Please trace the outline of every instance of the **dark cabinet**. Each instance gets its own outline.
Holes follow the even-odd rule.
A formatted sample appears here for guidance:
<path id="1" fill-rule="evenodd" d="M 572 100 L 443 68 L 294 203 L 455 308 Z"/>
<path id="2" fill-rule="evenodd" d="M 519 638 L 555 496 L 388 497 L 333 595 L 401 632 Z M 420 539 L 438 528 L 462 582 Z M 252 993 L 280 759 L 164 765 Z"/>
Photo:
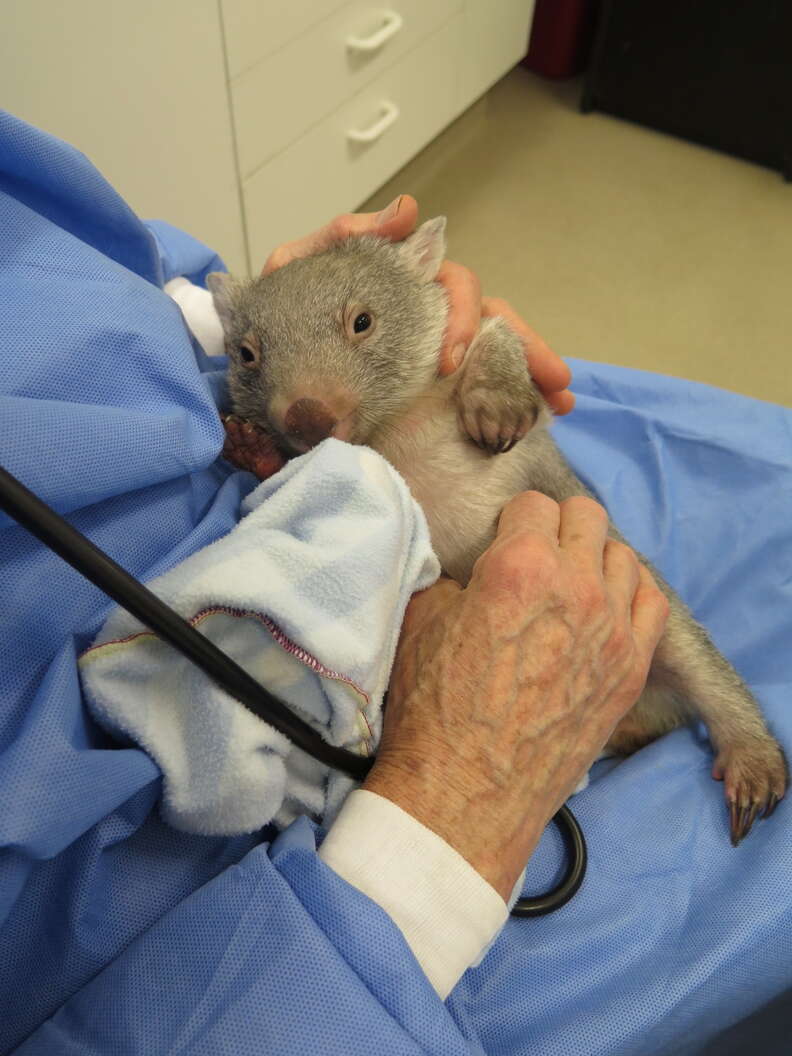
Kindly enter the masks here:
<path id="1" fill-rule="evenodd" d="M 583 110 L 599 109 L 783 171 L 787 179 L 792 179 L 792 0 L 604 0 L 601 6 L 597 34 L 582 99 Z"/>

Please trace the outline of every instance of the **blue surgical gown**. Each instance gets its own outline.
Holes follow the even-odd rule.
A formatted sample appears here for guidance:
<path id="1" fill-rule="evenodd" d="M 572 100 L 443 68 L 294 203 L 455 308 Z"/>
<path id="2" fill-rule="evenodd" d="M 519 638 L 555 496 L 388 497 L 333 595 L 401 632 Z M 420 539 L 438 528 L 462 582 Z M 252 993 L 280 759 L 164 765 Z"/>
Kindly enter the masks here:
<path id="1" fill-rule="evenodd" d="M 392 1054 L 639 1054 L 736 1051 L 747 1028 L 771 1053 L 785 1051 L 792 974 L 792 811 L 786 802 L 735 851 L 729 845 L 721 787 L 710 779 L 711 754 L 700 730 L 678 730 L 621 764 L 601 763 L 575 805 L 590 847 L 589 873 L 582 890 L 564 910 L 541 920 L 510 922 L 479 968 L 468 971 L 445 1004 L 433 992 L 397 929 L 382 910 L 335 875 L 314 853 L 319 833 L 303 818 L 285 832 L 210 839 L 170 830 L 156 813 L 161 779 L 151 759 L 135 747 L 114 744 L 91 722 L 82 704 L 75 661 L 110 611 L 107 598 L 0 513 L 0 1051 L 33 1054 Z M 208 361 L 188 336 L 178 309 L 160 287 L 176 273 L 200 283 L 220 262 L 206 247 L 164 223 L 143 224 L 82 155 L 4 113 L 0 124 L 0 462 L 138 577 L 153 577 L 230 530 L 254 479 L 220 461 L 224 361 Z M 578 470 L 609 505 L 622 530 L 667 574 L 755 690 L 778 736 L 790 746 L 792 662 L 792 414 L 784 409 L 678 380 L 579 361 L 573 363 L 579 408 L 556 426 L 558 439 Z M 551 884 L 561 865 L 559 840 L 551 828 L 530 864 L 525 893 Z"/>

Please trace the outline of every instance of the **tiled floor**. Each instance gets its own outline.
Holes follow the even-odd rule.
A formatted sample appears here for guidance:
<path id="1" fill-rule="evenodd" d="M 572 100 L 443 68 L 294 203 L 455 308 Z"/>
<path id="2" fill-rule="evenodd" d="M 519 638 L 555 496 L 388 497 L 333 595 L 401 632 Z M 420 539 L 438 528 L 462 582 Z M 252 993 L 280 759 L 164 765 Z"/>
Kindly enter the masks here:
<path id="1" fill-rule="evenodd" d="M 703 381 L 760 398 L 792 405 L 792 186 L 772 171 L 597 113 L 584 116 L 577 110 L 580 82 L 548 83 L 519 66 L 381 189 L 363 208 L 378 208 L 401 190 L 415 194 L 425 217 L 444 212 L 449 217 L 450 255 L 479 271 L 486 291 L 507 298 L 559 353 L 642 368 Z"/>

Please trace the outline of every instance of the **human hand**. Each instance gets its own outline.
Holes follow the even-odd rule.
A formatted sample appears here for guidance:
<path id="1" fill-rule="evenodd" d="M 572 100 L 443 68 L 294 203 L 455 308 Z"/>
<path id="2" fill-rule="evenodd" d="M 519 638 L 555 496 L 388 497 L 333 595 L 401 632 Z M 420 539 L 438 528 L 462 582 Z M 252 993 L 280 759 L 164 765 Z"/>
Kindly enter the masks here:
<path id="1" fill-rule="evenodd" d="M 496 540 L 477 562 L 470 582 L 464 590 L 447 578 L 413 597 L 407 610 L 392 675 L 379 754 L 364 787 L 395 802 L 452 845 L 506 900 L 551 817 L 566 800 L 642 690 L 668 614 L 668 602 L 628 546 L 607 538 L 607 514 L 596 502 L 580 496 L 559 504 L 531 491 L 512 500 L 501 514 Z"/>
<path id="2" fill-rule="evenodd" d="M 267 275 L 294 260 L 308 257 L 326 250 L 350 237 L 372 235 L 400 242 L 409 236 L 417 227 L 418 209 L 417 203 L 413 197 L 405 194 L 399 196 L 380 212 L 351 214 L 340 214 L 314 233 L 278 246 L 269 256 L 262 270 L 262 275 Z"/>
<path id="3" fill-rule="evenodd" d="M 574 397 L 567 387 L 572 379 L 569 368 L 534 331 L 530 329 L 504 300 L 486 297 L 482 301 L 480 283 L 476 275 L 463 265 L 447 260 L 441 265 L 437 279 L 445 288 L 449 306 L 449 314 L 439 361 L 439 373 L 444 376 L 456 370 L 479 327 L 482 316 L 502 315 L 523 341 L 526 357 L 532 377 L 555 413 L 567 414 L 574 407 Z M 314 233 L 276 248 L 269 256 L 261 273 L 266 275 L 291 262 L 323 251 L 351 236 L 374 235 L 396 241 L 404 240 L 416 229 L 418 218 L 418 204 L 411 195 L 403 194 L 378 213 L 342 214 Z"/>

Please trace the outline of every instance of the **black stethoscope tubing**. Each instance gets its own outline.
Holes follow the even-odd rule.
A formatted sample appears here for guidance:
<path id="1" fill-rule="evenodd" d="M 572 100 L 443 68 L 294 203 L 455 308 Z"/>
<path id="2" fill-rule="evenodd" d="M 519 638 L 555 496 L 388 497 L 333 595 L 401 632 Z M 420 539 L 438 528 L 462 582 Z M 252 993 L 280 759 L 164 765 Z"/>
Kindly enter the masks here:
<path id="1" fill-rule="evenodd" d="M 318 732 L 292 712 L 290 708 L 270 693 L 214 644 L 47 505 L 0 466 L 0 508 L 127 611 L 194 663 L 222 688 L 257 716 L 283 734 L 295 745 L 317 760 L 358 780 L 362 780 L 374 764 L 374 756 L 365 757 L 327 743 Z M 587 862 L 586 845 L 579 825 L 568 807 L 563 806 L 553 818 L 563 836 L 569 860 L 567 871 L 559 884 L 543 895 L 519 899 L 511 911 L 513 916 L 528 917 L 544 915 L 560 908 L 573 897 L 583 881 Z"/>

